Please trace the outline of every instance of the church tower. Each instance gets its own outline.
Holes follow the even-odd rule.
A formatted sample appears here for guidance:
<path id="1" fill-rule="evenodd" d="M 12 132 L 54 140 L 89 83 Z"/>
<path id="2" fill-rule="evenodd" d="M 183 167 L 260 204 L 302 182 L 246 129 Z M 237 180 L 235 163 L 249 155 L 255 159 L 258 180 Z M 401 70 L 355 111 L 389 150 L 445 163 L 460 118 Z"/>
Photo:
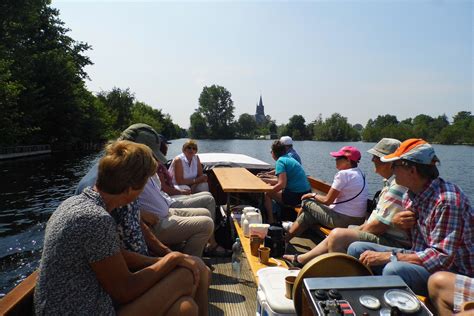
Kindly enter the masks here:
<path id="1" fill-rule="evenodd" d="M 255 118 L 258 125 L 260 125 L 266 122 L 265 112 L 264 111 L 264 107 L 262 99 L 262 97 L 260 94 L 260 98 L 259 102 L 256 107 L 256 111 Z"/>

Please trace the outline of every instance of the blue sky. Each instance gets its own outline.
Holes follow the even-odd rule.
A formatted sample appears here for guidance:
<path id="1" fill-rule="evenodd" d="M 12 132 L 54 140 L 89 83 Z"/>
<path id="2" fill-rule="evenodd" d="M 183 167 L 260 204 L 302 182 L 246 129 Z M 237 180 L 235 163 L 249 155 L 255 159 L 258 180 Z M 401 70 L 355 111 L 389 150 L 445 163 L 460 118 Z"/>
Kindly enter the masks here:
<path id="1" fill-rule="evenodd" d="M 420 114 L 435 116 L 446 114 L 450 118 L 461 110 L 473 111 L 474 88 L 473 79 L 473 1 L 383 1 L 307 1 L 303 2 L 235 1 L 208 2 L 110 1 L 77 1 L 57 0 L 52 5 L 60 10 L 60 18 L 71 30 L 70 35 L 76 40 L 89 43 L 92 47 L 88 54 L 95 65 L 86 68 L 91 80 L 86 83 L 91 91 L 111 90 L 114 86 L 134 92 L 137 99 L 170 114 L 173 120 L 183 127 L 189 127 L 189 117 L 198 106 L 198 99 L 203 87 L 215 84 L 223 86 L 232 93 L 236 119 L 243 113 L 255 114 L 255 107 L 261 92 L 266 111 L 278 124 L 286 123 L 293 114 L 303 115 L 309 124 L 321 113 L 324 119 L 336 111 L 346 117 L 351 124 L 360 123 L 365 125 L 368 119 L 388 113 L 393 114 L 400 120 Z"/>

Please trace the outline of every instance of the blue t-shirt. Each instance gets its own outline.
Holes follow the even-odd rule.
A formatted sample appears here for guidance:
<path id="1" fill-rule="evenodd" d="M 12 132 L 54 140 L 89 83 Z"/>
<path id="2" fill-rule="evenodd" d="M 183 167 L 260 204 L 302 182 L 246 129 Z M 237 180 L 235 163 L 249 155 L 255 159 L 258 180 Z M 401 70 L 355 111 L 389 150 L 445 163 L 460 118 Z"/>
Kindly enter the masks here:
<path id="1" fill-rule="evenodd" d="M 287 177 L 287 181 L 286 190 L 297 193 L 310 191 L 310 185 L 307 179 L 306 173 L 300 163 L 298 163 L 295 159 L 290 157 L 286 154 L 278 158 L 276 162 L 275 173 L 277 176 L 281 173 L 285 172 Z"/>

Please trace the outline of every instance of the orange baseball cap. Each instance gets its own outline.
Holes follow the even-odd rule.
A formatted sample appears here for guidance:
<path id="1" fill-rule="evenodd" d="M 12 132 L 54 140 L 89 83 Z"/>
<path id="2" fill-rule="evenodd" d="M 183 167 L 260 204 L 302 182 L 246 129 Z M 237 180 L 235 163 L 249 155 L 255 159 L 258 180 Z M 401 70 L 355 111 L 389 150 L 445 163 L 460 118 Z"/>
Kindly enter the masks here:
<path id="1" fill-rule="evenodd" d="M 393 153 L 385 156 L 381 158 L 381 162 L 390 162 L 402 159 L 411 161 L 416 163 L 425 164 L 433 164 L 439 161 L 432 146 L 422 139 L 408 139 L 401 143 L 399 148 Z"/>

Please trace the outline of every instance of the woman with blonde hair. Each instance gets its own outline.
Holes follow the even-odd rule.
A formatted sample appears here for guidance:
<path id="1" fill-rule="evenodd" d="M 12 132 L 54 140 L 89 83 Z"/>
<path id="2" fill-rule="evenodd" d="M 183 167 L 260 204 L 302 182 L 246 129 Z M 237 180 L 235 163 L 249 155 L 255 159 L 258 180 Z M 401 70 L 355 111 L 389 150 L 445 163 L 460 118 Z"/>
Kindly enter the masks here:
<path id="1" fill-rule="evenodd" d="M 122 254 L 116 224 L 110 213 L 116 208 L 132 202 L 137 198 L 151 175 L 156 173 L 157 164 L 148 146 L 127 141 L 117 141 L 107 146 L 105 156 L 99 161 L 98 176 L 95 186 L 85 188 L 82 193 L 65 200 L 52 215 L 47 224 L 38 280 L 34 294 L 35 313 L 39 315 L 47 314 L 56 315 L 68 314 L 109 315 L 119 314 L 124 315 L 178 315 L 197 315 L 199 311 L 199 304 L 195 299 L 196 288 L 199 283 L 199 270 L 195 263 L 186 259 L 182 253 L 171 252 L 153 264 L 137 270 L 132 268 L 132 264 Z"/>
<path id="2" fill-rule="evenodd" d="M 172 176 L 175 187 L 181 190 L 191 190 L 191 193 L 209 191 L 209 187 L 207 181 L 207 175 L 203 174 L 202 166 L 197 153 L 198 150 L 197 141 L 190 139 L 183 144 L 182 149 L 182 153 L 174 158 L 170 166 L 169 171 Z"/>

